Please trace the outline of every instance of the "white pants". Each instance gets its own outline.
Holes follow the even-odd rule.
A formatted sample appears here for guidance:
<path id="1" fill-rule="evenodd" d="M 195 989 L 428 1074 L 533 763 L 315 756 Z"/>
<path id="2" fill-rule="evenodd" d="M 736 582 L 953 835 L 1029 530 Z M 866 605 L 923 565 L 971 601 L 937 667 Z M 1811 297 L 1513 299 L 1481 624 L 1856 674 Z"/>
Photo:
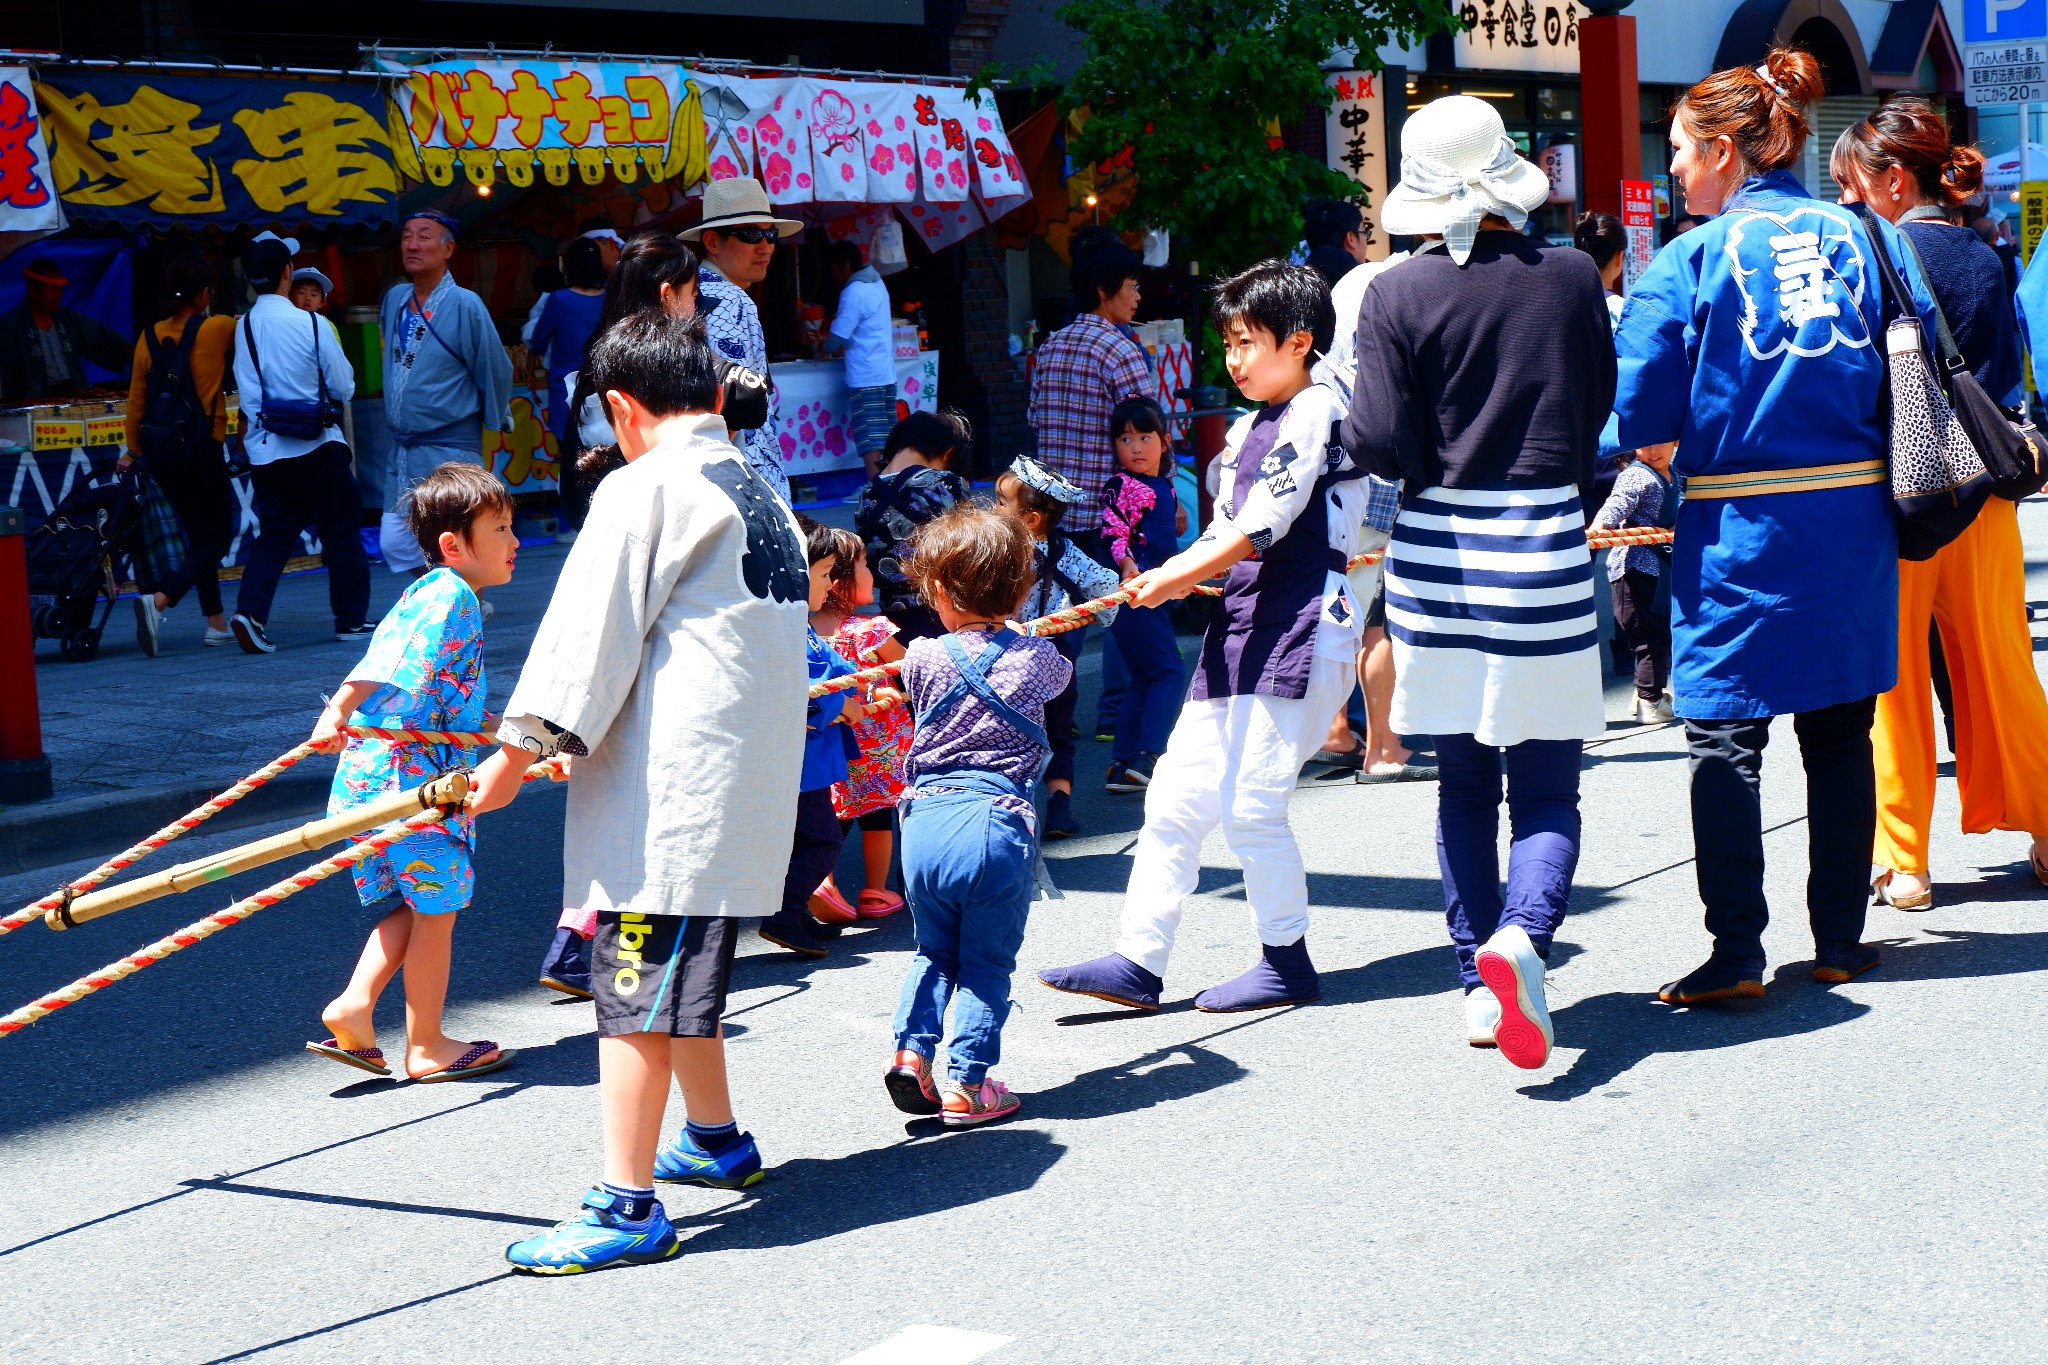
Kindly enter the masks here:
<path id="1" fill-rule="evenodd" d="M 423 550 L 409 525 L 405 506 L 395 510 L 386 508 L 380 519 L 379 543 L 381 552 L 388 569 L 395 573 L 409 573 L 425 569 L 427 564 Z"/>
<path id="2" fill-rule="evenodd" d="M 1197 888 L 1203 841 L 1221 823 L 1229 848 L 1242 864 L 1253 924 L 1262 943 L 1279 947 L 1301 940 L 1308 926 L 1306 873 L 1288 818 L 1288 803 L 1304 762 L 1325 741 L 1332 718 L 1354 685 L 1355 666 L 1349 661 L 1318 657 L 1312 663 L 1306 695 L 1299 700 L 1249 694 L 1185 704 L 1146 791 L 1144 824 L 1138 838 L 1115 951 L 1163 977 L 1186 898 Z"/>

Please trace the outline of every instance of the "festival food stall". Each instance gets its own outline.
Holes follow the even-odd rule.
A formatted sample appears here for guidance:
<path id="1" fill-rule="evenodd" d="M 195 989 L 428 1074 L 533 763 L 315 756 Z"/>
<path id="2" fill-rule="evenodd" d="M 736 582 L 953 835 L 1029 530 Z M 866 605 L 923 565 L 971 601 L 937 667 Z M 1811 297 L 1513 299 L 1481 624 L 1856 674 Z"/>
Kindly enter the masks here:
<path id="1" fill-rule="evenodd" d="M 507 432 L 486 433 L 485 459 L 515 494 L 546 494 L 555 487 L 561 455 L 547 427 L 547 393 L 516 336 L 532 300 L 531 271 L 594 220 L 621 231 L 688 226 L 707 180 L 745 174 L 761 179 L 778 211 L 806 222 L 805 249 L 851 239 L 885 275 L 904 268 L 908 236 L 937 253 L 1026 200 L 1029 191 L 992 100 L 944 83 L 797 74 L 713 63 L 596 60 L 553 55 L 373 53 L 363 71 L 322 79 L 247 70 L 213 76 L 150 66 L 32 58 L 28 67 L 0 67 L 0 136 L 25 149 L 33 170 L 6 183 L 0 202 L 0 251 L 52 232 L 60 235 L 0 261 L 0 314 L 19 297 L 19 266 L 42 251 L 99 253 L 92 271 L 63 257 L 72 292 L 131 343 L 155 298 L 143 263 L 197 243 L 222 267 L 216 312 L 246 307 L 232 263 L 250 233 L 264 228 L 301 239 L 300 264 L 317 264 L 338 286 L 327 310 L 358 374 L 351 433 L 372 504 L 383 464 L 382 376 L 374 304 L 397 275 L 391 232 L 402 210 L 433 206 L 464 223 L 453 274 L 484 298 L 514 354 L 517 379 Z M 89 366 L 91 389 L 49 398 L 0 394 L 0 492 L 39 522 L 79 481 L 103 478 L 121 452 L 127 373 Z M 776 359 L 776 432 L 792 474 L 858 467 L 840 361 Z M 936 407 L 940 359 L 906 321 L 898 330 L 898 411 Z M 238 534 L 229 561 L 240 559 L 255 525 L 247 479 L 237 480 Z"/>

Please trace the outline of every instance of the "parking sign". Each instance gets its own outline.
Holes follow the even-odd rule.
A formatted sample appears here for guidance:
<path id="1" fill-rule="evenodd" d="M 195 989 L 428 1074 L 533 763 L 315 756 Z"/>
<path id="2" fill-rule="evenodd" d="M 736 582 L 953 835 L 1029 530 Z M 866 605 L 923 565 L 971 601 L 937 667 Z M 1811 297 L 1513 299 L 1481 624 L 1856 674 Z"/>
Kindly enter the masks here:
<path id="1" fill-rule="evenodd" d="M 1993 43 L 2048 39 L 2048 0 L 1965 0 L 1964 42 L 1968 44 Z"/>

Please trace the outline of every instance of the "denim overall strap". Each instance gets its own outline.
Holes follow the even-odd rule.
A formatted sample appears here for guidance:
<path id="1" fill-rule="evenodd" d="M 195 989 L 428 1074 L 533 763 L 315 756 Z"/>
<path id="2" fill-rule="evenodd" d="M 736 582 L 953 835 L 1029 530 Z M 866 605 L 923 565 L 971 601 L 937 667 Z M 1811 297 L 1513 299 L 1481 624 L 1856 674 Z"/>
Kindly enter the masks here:
<path id="1" fill-rule="evenodd" d="M 1022 637 L 1006 629 L 989 635 L 992 647 L 971 659 L 955 634 L 948 634 L 941 639 L 960 676 L 960 680 L 931 707 L 927 714 L 941 713 L 970 691 L 1030 743 L 1042 749 L 1049 749 L 1048 737 L 1043 727 L 1032 721 L 998 694 L 988 679 L 989 671 L 1005 649 Z"/>

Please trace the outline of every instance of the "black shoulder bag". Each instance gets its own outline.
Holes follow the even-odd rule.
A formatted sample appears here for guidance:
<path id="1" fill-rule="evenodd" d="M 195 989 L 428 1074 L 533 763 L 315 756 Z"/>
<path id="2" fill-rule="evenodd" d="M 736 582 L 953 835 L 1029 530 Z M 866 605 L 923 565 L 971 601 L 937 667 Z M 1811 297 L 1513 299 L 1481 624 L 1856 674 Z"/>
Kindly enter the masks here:
<path id="1" fill-rule="evenodd" d="M 307 316 L 313 332 L 314 364 L 318 393 L 316 399 L 272 400 L 269 396 L 251 321 L 252 314 L 244 314 L 243 331 L 259 381 L 261 404 L 258 421 L 263 428 L 280 437 L 305 440 L 320 440 L 327 430 L 340 425 L 342 412 L 340 403 L 330 397 L 320 359 L 319 316 L 308 311 Z"/>

